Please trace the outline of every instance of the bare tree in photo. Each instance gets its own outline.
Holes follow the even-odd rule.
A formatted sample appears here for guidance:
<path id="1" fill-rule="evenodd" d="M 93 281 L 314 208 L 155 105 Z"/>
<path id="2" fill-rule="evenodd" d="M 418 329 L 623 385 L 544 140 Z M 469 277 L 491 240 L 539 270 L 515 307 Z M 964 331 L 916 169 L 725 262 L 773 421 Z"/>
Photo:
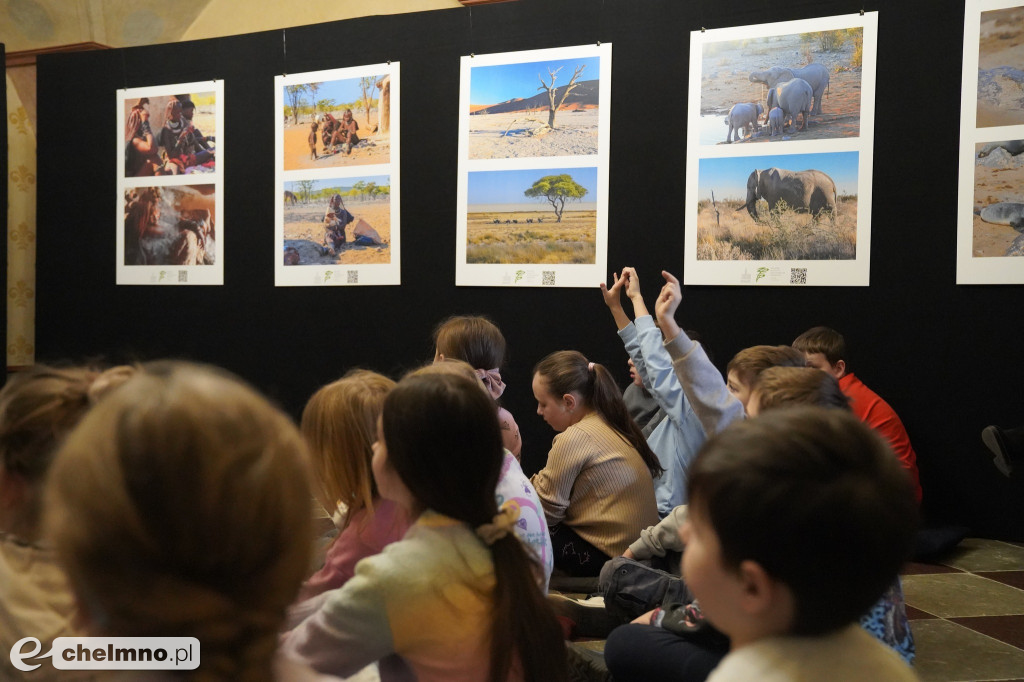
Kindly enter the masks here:
<path id="1" fill-rule="evenodd" d="M 370 99 L 372 96 L 373 91 L 376 86 L 377 78 L 372 76 L 360 78 L 360 86 L 362 94 L 362 102 L 365 113 L 367 126 L 370 124 Z"/>
<path id="2" fill-rule="evenodd" d="M 561 222 L 566 202 L 571 200 L 579 201 L 589 192 L 586 188 L 575 182 L 571 175 L 566 174 L 546 176 L 538 180 L 528 189 L 524 191 L 525 196 L 532 198 L 542 198 L 548 201 L 552 206 L 556 215 L 556 222 Z"/>
<path id="3" fill-rule="evenodd" d="M 314 180 L 300 180 L 295 183 L 298 190 L 298 195 L 303 198 L 303 203 L 310 204 L 311 194 L 315 185 Z"/>
<path id="4" fill-rule="evenodd" d="M 543 85 L 537 89 L 542 89 L 547 91 L 549 102 L 548 121 L 547 126 L 554 130 L 555 126 L 555 119 L 557 111 L 561 108 L 569 94 L 576 87 L 578 79 L 587 65 L 579 65 L 575 67 L 574 73 L 568 84 L 559 93 L 559 88 L 555 84 L 558 72 L 564 67 L 559 67 L 554 70 L 548 69 L 550 79 L 550 83 L 545 83 L 543 76 L 537 75 Z"/>
<path id="5" fill-rule="evenodd" d="M 317 94 L 321 86 L 321 84 L 317 82 L 313 82 L 308 84 L 309 91 L 311 95 L 311 99 L 313 106 L 313 114 L 315 119 L 317 112 Z"/>
<path id="6" fill-rule="evenodd" d="M 299 121 L 299 109 L 304 101 L 302 95 L 309 90 L 309 86 L 305 84 L 285 86 L 285 92 L 292 111 L 294 121 L 297 125 Z"/>

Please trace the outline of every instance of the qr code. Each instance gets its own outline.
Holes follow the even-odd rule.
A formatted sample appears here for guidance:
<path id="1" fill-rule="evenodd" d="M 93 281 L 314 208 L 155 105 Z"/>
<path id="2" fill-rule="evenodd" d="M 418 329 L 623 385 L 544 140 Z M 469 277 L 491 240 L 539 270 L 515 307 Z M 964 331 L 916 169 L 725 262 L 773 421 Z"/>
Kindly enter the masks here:
<path id="1" fill-rule="evenodd" d="M 188 271 L 182 270 L 178 270 L 178 283 L 188 283 Z"/>
<path id="2" fill-rule="evenodd" d="M 347 273 L 347 284 L 357 284 L 359 280 L 359 270 L 348 270 Z"/>
<path id="3" fill-rule="evenodd" d="M 807 284 L 807 268 L 791 268 L 790 284 Z"/>
<path id="4" fill-rule="evenodd" d="M 556 279 L 556 275 L 555 271 L 542 271 L 542 285 L 551 286 L 555 285 Z"/>

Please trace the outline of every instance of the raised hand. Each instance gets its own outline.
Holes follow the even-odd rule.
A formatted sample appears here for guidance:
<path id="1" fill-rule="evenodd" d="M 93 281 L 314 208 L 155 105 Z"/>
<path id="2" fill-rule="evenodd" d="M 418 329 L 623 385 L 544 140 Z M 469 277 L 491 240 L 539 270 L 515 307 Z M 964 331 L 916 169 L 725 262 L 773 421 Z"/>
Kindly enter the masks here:
<path id="1" fill-rule="evenodd" d="M 627 281 L 625 274 L 622 278 L 617 273 L 613 272 L 613 285 L 609 288 L 604 281 L 599 284 L 606 307 L 613 309 L 617 307 L 621 308 L 621 292 Z"/>
<path id="2" fill-rule="evenodd" d="M 667 271 L 662 271 L 662 275 L 666 281 L 658 297 L 656 304 L 656 313 L 659 325 L 667 339 L 673 338 L 675 334 L 670 335 L 668 330 L 674 330 L 677 335 L 679 328 L 675 321 L 675 313 L 682 299 L 680 284 L 677 278 Z"/>

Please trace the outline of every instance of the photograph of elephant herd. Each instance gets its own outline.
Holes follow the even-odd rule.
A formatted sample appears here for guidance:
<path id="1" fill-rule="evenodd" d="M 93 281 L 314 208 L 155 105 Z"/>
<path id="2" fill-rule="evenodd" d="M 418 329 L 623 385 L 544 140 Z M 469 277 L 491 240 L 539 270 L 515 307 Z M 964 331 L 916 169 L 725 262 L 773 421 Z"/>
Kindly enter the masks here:
<path id="1" fill-rule="evenodd" d="M 696 258 L 701 261 L 855 260 L 857 255 L 857 226 L 858 204 L 857 182 L 859 154 L 855 152 L 701 159 L 699 172 Z M 806 168 L 813 163 L 818 168 Z"/>
<path id="2" fill-rule="evenodd" d="M 702 145 L 855 137 L 860 134 L 861 80 L 863 41 L 863 26 L 842 29 L 713 42 L 703 45 L 701 66 L 699 140 Z"/>

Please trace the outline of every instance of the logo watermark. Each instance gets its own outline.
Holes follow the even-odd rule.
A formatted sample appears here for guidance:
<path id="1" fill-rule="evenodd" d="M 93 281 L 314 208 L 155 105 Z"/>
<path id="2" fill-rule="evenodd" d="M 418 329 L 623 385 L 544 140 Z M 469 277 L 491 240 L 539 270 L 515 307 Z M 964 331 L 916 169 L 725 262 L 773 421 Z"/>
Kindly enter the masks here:
<path id="1" fill-rule="evenodd" d="M 49 658 L 53 667 L 60 670 L 194 670 L 200 666 L 200 644 L 198 639 L 189 637 L 59 637 L 55 639 L 49 652 L 41 653 L 41 641 L 33 637 L 26 637 L 16 642 L 11 649 L 10 658 L 12 665 L 19 670 L 29 672 L 40 667 L 42 662 L 31 663 L 26 661 Z"/>

